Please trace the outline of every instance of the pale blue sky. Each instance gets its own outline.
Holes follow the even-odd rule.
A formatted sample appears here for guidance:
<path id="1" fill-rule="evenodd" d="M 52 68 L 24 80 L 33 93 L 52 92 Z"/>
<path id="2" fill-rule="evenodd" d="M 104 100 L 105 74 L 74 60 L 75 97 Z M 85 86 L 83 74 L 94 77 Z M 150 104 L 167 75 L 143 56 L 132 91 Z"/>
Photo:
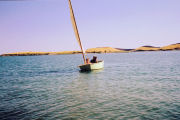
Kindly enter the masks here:
<path id="1" fill-rule="evenodd" d="M 106 46 L 118 48 L 136 48 L 143 45 L 163 46 L 166 45 L 180 42 L 180 0 L 72 0 L 72 4 L 74 9 L 76 19 L 82 43 L 85 49 L 95 47 L 102 47 Z M 75 50 L 80 50 L 74 34 L 70 19 L 68 0 L 28 0 L 26 1 L 0 1 L 0 54 L 4 53 L 24 51 L 52 51 Z"/>

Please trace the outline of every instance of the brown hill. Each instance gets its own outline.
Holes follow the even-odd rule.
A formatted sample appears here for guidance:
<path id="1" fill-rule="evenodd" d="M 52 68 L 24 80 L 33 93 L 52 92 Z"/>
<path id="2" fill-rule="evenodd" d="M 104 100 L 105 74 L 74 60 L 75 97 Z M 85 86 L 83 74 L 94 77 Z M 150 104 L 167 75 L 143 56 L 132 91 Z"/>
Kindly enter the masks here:
<path id="1" fill-rule="evenodd" d="M 97 48 L 91 48 L 86 50 L 86 53 L 114 53 L 123 52 L 127 52 L 123 50 L 119 50 L 111 47 L 99 47 Z"/>
<path id="2" fill-rule="evenodd" d="M 177 44 L 174 44 L 166 46 L 160 48 L 160 50 L 166 51 L 169 50 L 180 50 L 180 43 L 175 43 Z"/>
<path id="3" fill-rule="evenodd" d="M 139 51 L 156 51 L 160 50 L 160 47 L 148 46 L 144 46 L 137 48 L 133 50 L 132 51 L 132 52 Z"/>
<path id="4" fill-rule="evenodd" d="M 180 43 L 175 43 L 177 44 L 174 44 L 162 47 L 147 46 L 143 46 L 135 49 L 123 49 L 119 48 L 105 47 L 91 48 L 86 50 L 86 53 L 118 53 L 129 52 L 144 51 L 159 51 L 163 50 L 161 51 L 174 50 L 180 50 Z M 55 55 L 70 54 L 78 54 L 82 52 L 80 51 L 64 51 L 60 52 L 23 52 L 9 53 L 0 55 L 1 56 L 26 56 L 41 55 Z"/>

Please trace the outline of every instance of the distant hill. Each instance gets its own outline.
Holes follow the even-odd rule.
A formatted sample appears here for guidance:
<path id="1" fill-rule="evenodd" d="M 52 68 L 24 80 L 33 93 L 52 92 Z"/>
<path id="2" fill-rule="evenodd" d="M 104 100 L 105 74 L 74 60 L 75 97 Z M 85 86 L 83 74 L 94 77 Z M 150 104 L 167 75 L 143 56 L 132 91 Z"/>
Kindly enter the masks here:
<path id="1" fill-rule="evenodd" d="M 128 49 L 118 48 L 114 48 L 116 49 L 124 51 L 130 51 L 134 49 Z"/>
<path id="2" fill-rule="evenodd" d="M 16 53 L 10 53 L 0 55 L 2 56 L 28 56 L 41 55 L 49 55 L 49 53 L 47 52 L 18 52 Z"/>
<path id="3" fill-rule="evenodd" d="M 159 47 L 150 46 L 148 45 L 144 46 L 134 49 L 129 49 L 117 48 L 107 47 L 103 47 L 91 48 L 86 50 L 86 53 L 119 53 L 132 52 L 149 51 L 165 51 L 176 50 L 180 50 L 180 43 L 175 43 L 177 44 L 172 44 L 167 46 Z M 25 52 L 9 53 L 0 55 L 1 56 L 26 56 L 43 55 L 55 55 L 72 54 L 79 54 L 82 52 L 80 51 L 63 51 L 59 52 Z"/>
<path id="4" fill-rule="evenodd" d="M 175 50 L 180 50 L 180 43 L 175 43 L 177 44 L 173 44 L 166 46 L 160 47 L 148 46 L 144 46 L 131 50 L 132 52 L 143 51 L 162 51 Z"/>
<path id="5" fill-rule="evenodd" d="M 133 50 L 131 50 L 132 52 L 139 51 L 156 51 L 160 50 L 160 47 L 148 46 L 144 46 L 137 48 Z"/>
<path id="6" fill-rule="evenodd" d="M 91 48 L 86 50 L 86 53 L 114 53 L 125 52 L 127 51 L 116 49 L 117 48 L 107 47 L 100 47 L 96 48 Z"/>
<path id="7" fill-rule="evenodd" d="M 0 56 L 30 56 L 43 55 L 56 55 L 69 54 L 78 54 L 82 52 L 79 51 L 64 51 L 60 52 L 21 52 L 13 53 L 3 54 Z"/>
<path id="8" fill-rule="evenodd" d="M 162 47 L 159 49 L 165 51 L 170 50 L 180 50 L 180 43 L 175 43 L 177 44 L 173 44 L 166 46 Z"/>

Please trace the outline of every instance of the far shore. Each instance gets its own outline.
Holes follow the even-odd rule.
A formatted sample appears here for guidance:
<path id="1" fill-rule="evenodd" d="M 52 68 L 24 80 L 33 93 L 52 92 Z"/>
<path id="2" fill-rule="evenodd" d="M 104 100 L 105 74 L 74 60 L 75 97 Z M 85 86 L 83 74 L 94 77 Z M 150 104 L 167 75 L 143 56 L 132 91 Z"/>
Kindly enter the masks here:
<path id="1" fill-rule="evenodd" d="M 151 51 L 167 51 L 180 50 L 180 43 L 175 43 L 177 44 L 173 44 L 166 46 L 160 47 L 148 46 L 144 46 L 134 49 L 127 49 L 117 48 L 107 47 L 103 47 L 91 48 L 86 50 L 86 53 L 121 53 L 134 52 Z M 28 56 L 45 55 L 57 55 L 74 54 L 81 54 L 81 51 L 62 51 L 60 52 L 23 52 L 9 53 L 0 55 L 1 56 Z"/>

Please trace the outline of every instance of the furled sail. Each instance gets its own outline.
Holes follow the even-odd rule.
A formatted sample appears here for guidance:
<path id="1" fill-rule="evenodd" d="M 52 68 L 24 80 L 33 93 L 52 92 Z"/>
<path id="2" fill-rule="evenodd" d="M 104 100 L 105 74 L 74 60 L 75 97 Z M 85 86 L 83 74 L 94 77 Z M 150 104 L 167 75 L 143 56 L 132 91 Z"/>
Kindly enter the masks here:
<path id="1" fill-rule="evenodd" d="M 70 12 L 71 19 L 74 30 L 76 38 L 78 42 L 81 49 L 81 50 L 83 57 L 84 63 L 86 63 L 85 57 L 84 53 L 85 53 L 83 49 L 82 45 L 79 34 L 76 22 L 73 10 L 71 2 L 71 0 L 69 0 L 69 4 Z"/>

